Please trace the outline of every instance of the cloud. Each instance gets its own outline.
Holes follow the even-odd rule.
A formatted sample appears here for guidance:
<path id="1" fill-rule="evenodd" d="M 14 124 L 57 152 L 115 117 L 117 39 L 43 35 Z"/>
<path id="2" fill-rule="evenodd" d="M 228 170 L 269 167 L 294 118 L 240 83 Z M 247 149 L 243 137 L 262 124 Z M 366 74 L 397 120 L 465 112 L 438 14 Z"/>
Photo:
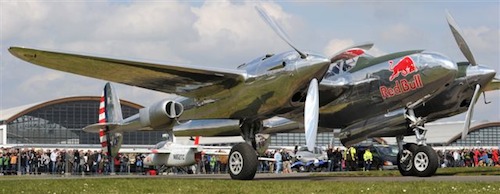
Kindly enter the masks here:
<path id="1" fill-rule="evenodd" d="M 1 6 L 2 13 L 1 32 L 1 61 L 2 107 L 9 107 L 72 95 L 99 95 L 105 82 L 97 80 L 41 68 L 16 59 L 7 52 L 7 46 L 16 45 L 133 60 L 162 62 L 168 64 L 187 64 L 231 68 L 265 54 L 291 50 L 260 18 L 254 7 L 255 2 L 249 1 L 222 1 L 191 2 L 179 1 L 131 1 L 124 2 L 92 1 L 49 2 L 33 1 L 2 1 Z M 449 35 L 449 30 L 445 28 L 445 21 L 437 22 L 435 18 L 443 16 L 441 7 L 435 8 L 423 3 L 406 4 L 400 3 L 316 3 L 310 4 L 302 2 L 290 3 L 264 1 L 263 6 L 277 21 L 296 43 L 298 47 L 324 52 L 327 57 L 341 49 L 370 40 L 377 44 L 368 52 L 376 56 L 408 49 L 431 48 L 447 55 L 451 52 L 457 52 L 456 56 L 462 57 Z M 473 14 L 466 14 L 476 26 L 464 28 L 465 37 L 478 62 L 498 68 L 499 61 L 498 50 L 500 32 L 498 28 L 498 18 L 488 17 L 493 20 L 493 25 Z M 122 98 L 146 105 L 169 95 L 138 88 L 117 84 L 116 88 Z M 482 9 L 483 4 L 474 4 L 474 10 L 481 9 L 481 13 L 498 15 L 498 9 Z M 442 3 L 433 5 L 459 7 L 467 7 L 459 3 Z M 451 48 L 444 47 L 441 41 L 445 38 L 450 41 Z M 456 14 L 469 13 L 457 10 Z M 499 100 L 497 95 L 492 101 Z"/>
<path id="2" fill-rule="evenodd" d="M 324 55 L 328 57 L 330 57 L 340 51 L 355 45 L 364 44 L 362 43 L 355 43 L 354 40 L 350 39 L 333 39 L 328 42 L 328 43 L 324 49 Z M 368 49 L 367 53 L 374 56 L 379 56 L 387 54 L 387 52 L 383 51 L 376 46 L 374 46 L 369 50 Z"/>
<path id="3" fill-rule="evenodd" d="M 396 24 L 389 27 L 385 30 L 381 32 L 381 38 L 385 41 L 395 42 L 402 41 L 408 42 L 410 40 L 414 40 L 423 39 L 423 33 L 421 32 L 413 26 L 410 26 L 405 24 L 399 23 L 400 24 Z"/>
<path id="4" fill-rule="evenodd" d="M 472 47 L 478 50 L 478 52 L 486 52 L 490 53 L 493 51 L 497 51 L 499 47 L 500 43 L 500 29 L 492 29 L 488 27 L 482 26 L 475 28 L 467 28 L 463 30 L 464 35 L 467 42 Z"/>
<path id="5" fill-rule="evenodd" d="M 354 41 L 351 39 L 334 39 L 330 40 L 324 50 L 324 52 L 325 56 L 329 56 L 329 57 L 340 51 L 352 46 L 355 45 Z"/>
<path id="6" fill-rule="evenodd" d="M 41 73 L 30 77 L 22 82 L 21 83 L 19 87 L 19 91 L 27 96 L 36 96 L 46 91 L 51 87 L 54 82 L 63 82 L 64 76 L 65 78 L 65 73 L 52 71 L 45 71 Z"/>
<path id="7" fill-rule="evenodd" d="M 255 10 L 252 2 L 245 2 L 242 4 L 237 4 L 226 1 L 207 1 L 200 7 L 193 7 L 192 10 L 197 18 L 193 25 L 193 27 L 198 34 L 199 40 L 188 44 L 186 49 L 194 53 L 200 53 L 200 55 L 208 59 L 213 58 L 219 61 L 223 61 L 228 60 L 228 56 L 239 56 L 252 55 L 252 57 L 283 49 L 287 47 L 261 19 Z M 291 17 L 282 10 L 278 5 L 271 3 L 264 3 L 263 6 L 276 21 L 281 24 L 285 31 L 289 26 L 287 22 Z M 237 59 L 235 66 L 239 65 L 243 59 Z M 218 51 L 219 55 L 213 56 L 213 50 Z"/>

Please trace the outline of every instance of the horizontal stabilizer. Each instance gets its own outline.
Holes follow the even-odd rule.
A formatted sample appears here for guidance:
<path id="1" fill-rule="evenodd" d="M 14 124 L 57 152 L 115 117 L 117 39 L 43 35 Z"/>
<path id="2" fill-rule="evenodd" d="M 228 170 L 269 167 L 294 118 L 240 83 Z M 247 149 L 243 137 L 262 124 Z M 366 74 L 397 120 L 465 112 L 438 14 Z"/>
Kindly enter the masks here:
<path id="1" fill-rule="evenodd" d="M 83 131 L 90 133 L 99 133 L 101 129 L 108 127 L 111 133 L 112 132 L 123 132 L 121 131 L 115 130 L 113 129 L 118 129 L 121 124 L 117 123 L 97 123 L 95 124 L 89 125 L 83 128 Z"/>
<path id="2" fill-rule="evenodd" d="M 484 89 L 484 91 L 487 91 L 500 90 L 500 78 L 495 78 L 490 82 L 488 83 Z"/>
<path id="3" fill-rule="evenodd" d="M 207 119 L 203 120 L 191 120 L 187 122 L 177 125 L 173 127 L 173 133 L 177 136 L 203 136 L 207 137 L 218 136 L 236 136 L 240 135 L 239 120 L 223 119 Z"/>

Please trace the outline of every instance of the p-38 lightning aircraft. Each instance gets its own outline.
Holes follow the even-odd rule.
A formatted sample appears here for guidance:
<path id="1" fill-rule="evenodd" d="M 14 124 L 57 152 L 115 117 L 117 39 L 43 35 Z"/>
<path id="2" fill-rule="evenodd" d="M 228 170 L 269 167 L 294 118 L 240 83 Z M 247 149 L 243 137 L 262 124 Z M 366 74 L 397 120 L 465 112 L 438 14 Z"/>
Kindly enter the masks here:
<path id="1" fill-rule="evenodd" d="M 305 126 L 306 140 L 307 147 L 311 150 L 314 146 L 318 126 L 330 128 L 342 128 L 349 139 L 343 139 L 347 145 L 366 137 L 358 133 L 375 132 L 399 137 L 401 159 L 410 163 L 401 171 L 403 175 L 430 176 L 435 173 L 437 162 L 436 153 L 425 142 L 424 120 L 416 116 L 417 111 L 423 104 L 439 97 L 446 102 L 451 101 L 466 100 L 465 106 L 473 104 L 467 96 L 451 97 L 443 93 L 459 88 L 467 88 L 458 92 L 471 93 L 468 86 L 477 84 L 484 88 L 485 83 L 490 82 L 496 72 L 488 68 L 479 66 L 469 58 L 470 64 L 462 63 L 457 64 L 443 55 L 423 50 L 405 51 L 378 57 L 370 57 L 364 52 L 372 45 L 364 45 L 352 47 L 330 57 L 302 51 L 293 45 L 279 25 L 261 8 L 256 8 L 264 21 L 294 50 L 273 55 L 269 54 L 243 64 L 235 70 L 230 70 L 201 67 L 165 65 L 55 52 L 16 47 L 12 47 L 8 50 L 15 56 L 30 63 L 57 70 L 183 96 L 181 100 L 164 100 L 142 109 L 135 115 L 128 118 L 100 123 L 88 126 L 83 130 L 96 132 L 105 127 L 106 134 L 138 130 L 162 130 L 173 131 L 176 135 L 203 136 L 224 136 L 241 135 L 246 142 L 233 146 L 229 155 L 229 172 L 232 179 L 248 180 L 254 178 L 258 162 L 257 156 L 265 151 L 270 142 L 260 133 L 272 133 L 273 130 L 265 131 L 262 124 L 264 120 L 276 116 L 303 122 Z M 405 124 L 404 130 L 385 130 L 393 128 L 392 120 L 378 120 L 391 116 L 396 117 Z M 403 146 L 402 136 L 416 135 L 420 145 Z M 423 163 L 417 163 L 417 159 L 428 159 Z M 467 79 L 463 82 L 456 83 L 456 79 Z M 469 80 L 469 75 L 476 78 Z"/>

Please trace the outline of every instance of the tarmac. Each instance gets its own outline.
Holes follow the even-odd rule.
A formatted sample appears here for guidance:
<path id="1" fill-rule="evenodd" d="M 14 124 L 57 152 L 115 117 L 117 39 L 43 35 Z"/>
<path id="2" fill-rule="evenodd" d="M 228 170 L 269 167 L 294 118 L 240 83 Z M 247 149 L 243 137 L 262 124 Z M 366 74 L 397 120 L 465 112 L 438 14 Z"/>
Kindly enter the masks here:
<path id="1" fill-rule="evenodd" d="M 413 177 L 409 176 L 405 177 L 400 176 L 386 177 L 356 177 L 334 176 L 327 176 L 329 173 L 294 173 L 284 174 L 262 173 L 257 173 L 253 181 L 284 180 L 315 181 L 328 181 L 351 182 L 406 182 L 421 181 L 440 182 L 444 181 L 461 182 L 500 182 L 500 176 L 443 176 L 421 177 Z M 223 180 L 231 180 L 229 174 L 170 174 L 168 175 L 158 175 L 154 176 L 142 175 L 97 175 L 99 176 L 91 175 L 82 176 L 74 175 L 38 175 L 6 176 L 0 176 L 0 180 L 6 180 L 13 179 L 11 180 L 28 179 L 93 179 L 106 178 L 104 179 L 112 178 L 141 178 L 145 179 L 154 178 L 177 179 L 181 178 L 184 179 L 200 179 Z"/>

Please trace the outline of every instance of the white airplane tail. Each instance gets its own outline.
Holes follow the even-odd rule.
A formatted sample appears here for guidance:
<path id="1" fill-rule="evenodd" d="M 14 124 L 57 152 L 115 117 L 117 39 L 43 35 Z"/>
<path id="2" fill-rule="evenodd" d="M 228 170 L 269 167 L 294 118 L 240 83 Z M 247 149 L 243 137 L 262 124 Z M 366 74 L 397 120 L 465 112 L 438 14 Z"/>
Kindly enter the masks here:
<path id="1" fill-rule="evenodd" d="M 104 153 L 109 156 L 115 157 L 117 155 L 123 141 L 123 137 L 121 133 L 116 132 L 112 132 L 108 123 L 122 123 L 123 119 L 120 101 L 117 95 L 115 94 L 114 89 L 108 81 L 105 86 L 101 97 L 99 109 L 99 124 L 102 124 L 102 128 L 99 129 L 99 137 L 103 152 Z"/>

